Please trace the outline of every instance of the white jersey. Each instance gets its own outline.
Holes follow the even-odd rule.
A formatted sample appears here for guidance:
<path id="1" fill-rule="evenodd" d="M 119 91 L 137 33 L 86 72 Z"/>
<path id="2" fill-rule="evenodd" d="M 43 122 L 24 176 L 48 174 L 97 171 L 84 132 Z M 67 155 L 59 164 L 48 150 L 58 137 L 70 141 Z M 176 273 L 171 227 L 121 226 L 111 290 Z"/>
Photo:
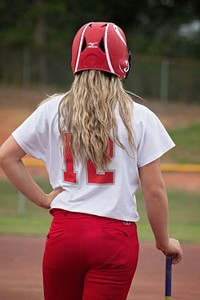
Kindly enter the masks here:
<path id="1" fill-rule="evenodd" d="M 13 136 L 22 149 L 29 155 L 41 160 L 45 163 L 51 184 L 53 188 L 60 186 L 64 191 L 58 194 L 51 204 L 51 208 L 58 208 L 74 212 L 80 212 L 122 220 L 135 222 L 139 220 L 136 203 L 135 194 L 138 188 L 139 184 L 138 168 L 143 166 L 157 159 L 174 146 L 174 144 L 163 126 L 155 114 L 143 105 L 134 103 L 133 116 L 133 123 L 136 153 L 132 153 L 128 141 L 127 131 L 118 113 L 118 108 L 116 108 L 116 116 L 118 124 L 118 130 L 119 138 L 123 145 L 127 148 L 129 155 L 121 148 L 112 141 L 112 135 L 110 138 L 110 145 L 112 161 L 107 172 L 99 172 L 95 168 L 91 161 L 87 161 L 84 166 L 82 163 L 75 164 L 70 153 L 64 153 L 58 130 L 58 106 L 63 96 L 61 95 L 54 97 L 37 108 L 29 118 L 13 132 Z"/>

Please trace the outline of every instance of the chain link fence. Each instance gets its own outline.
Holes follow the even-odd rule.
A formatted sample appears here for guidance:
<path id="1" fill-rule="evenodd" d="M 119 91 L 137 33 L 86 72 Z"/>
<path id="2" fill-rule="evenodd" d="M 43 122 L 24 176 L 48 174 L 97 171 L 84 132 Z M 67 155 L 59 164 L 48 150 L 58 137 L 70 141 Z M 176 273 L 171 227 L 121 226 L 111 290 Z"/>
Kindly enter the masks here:
<path id="1" fill-rule="evenodd" d="M 165 58 L 161 60 L 148 58 L 135 57 L 132 63 L 132 69 L 125 83 L 125 87 L 144 98 L 152 99 L 164 102 L 171 101 L 175 101 L 178 103 L 200 103 L 199 91 L 200 81 L 200 61 L 185 62 L 184 60 L 172 60 Z M 13 49 L 0 49 L 0 83 L 18 84 L 24 86 L 30 86 L 38 83 L 68 88 L 72 81 L 72 75 L 70 65 L 71 53 L 66 51 L 60 51 L 44 50 L 24 48 L 17 48 Z"/>

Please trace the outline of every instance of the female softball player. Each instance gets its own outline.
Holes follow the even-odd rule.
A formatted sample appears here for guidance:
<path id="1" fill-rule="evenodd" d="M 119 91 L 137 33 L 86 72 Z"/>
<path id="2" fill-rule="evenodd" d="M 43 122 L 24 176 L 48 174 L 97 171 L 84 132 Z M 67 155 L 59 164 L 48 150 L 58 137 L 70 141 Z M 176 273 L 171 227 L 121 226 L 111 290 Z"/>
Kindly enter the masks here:
<path id="1" fill-rule="evenodd" d="M 47 237 L 43 261 L 43 274 L 44 294 L 45 300 L 125 300 L 127 296 L 136 268 L 138 259 L 138 241 L 136 224 L 139 219 L 137 210 L 135 194 L 138 188 L 140 178 L 148 218 L 154 234 L 156 247 L 164 253 L 173 256 L 173 264 L 178 263 L 182 257 L 182 250 L 179 242 L 168 235 L 168 211 L 167 196 L 160 169 L 159 158 L 174 145 L 158 118 L 147 108 L 135 102 L 123 88 L 121 80 L 128 76 L 130 60 L 125 36 L 122 30 L 112 23 L 92 22 L 83 26 L 77 33 L 74 39 L 72 49 L 72 67 L 74 78 L 71 88 L 66 94 L 52 96 L 49 100 L 43 102 L 21 126 L 17 128 L 0 149 L 0 162 L 5 173 L 18 190 L 37 205 L 50 210 L 53 220 Z M 33 180 L 21 160 L 26 154 L 44 161 L 53 190 L 50 194 L 45 194 Z"/>

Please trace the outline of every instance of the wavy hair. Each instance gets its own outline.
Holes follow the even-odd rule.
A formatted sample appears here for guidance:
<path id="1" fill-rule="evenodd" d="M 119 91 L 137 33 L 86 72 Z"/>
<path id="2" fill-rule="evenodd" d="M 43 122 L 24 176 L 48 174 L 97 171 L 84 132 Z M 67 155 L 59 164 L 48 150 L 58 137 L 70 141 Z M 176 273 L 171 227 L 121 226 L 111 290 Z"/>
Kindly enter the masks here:
<path id="1" fill-rule="evenodd" d="M 115 110 L 116 104 L 118 104 L 119 112 L 121 118 L 127 130 L 129 143 L 132 149 L 134 149 L 134 139 L 132 123 L 133 98 L 125 91 L 119 78 L 101 71 L 91 70 L 81 72 L 75 75 L 71 88 L 62 99 L 60 103 L 58 112 L 59 124 L 59 130 L 64 144 L 67 150 L 71 151 L 74 161 L 76 162 L 80 161 L 84 163 L 86 159 L 90 159 L 99 171 L 106 171 L 109 163 L 111 161 L 109 145 L 109 135 L 111 134 L 113 139 L 116 144 L 127 152 L 126 148 L 120 141 L 118 134 L 118 126 L 115 114 Z"/>

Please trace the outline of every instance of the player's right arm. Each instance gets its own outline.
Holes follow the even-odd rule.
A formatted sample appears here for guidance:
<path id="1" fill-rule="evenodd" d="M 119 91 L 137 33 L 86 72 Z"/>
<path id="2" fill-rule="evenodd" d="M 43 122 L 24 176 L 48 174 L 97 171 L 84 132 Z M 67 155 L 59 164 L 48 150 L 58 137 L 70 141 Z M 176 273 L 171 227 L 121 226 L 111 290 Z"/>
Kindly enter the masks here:
<path id="1" fill-rule="evenodd" d="M 179 242 L 175 239 L 169 238 L 168 225 L 168 200 L 165 186 L 160 168 L 160 160 L 158 159 L 144 166 L 139 168 L 139 173 L 140 177 L 143 196 L 144 198 L 147 215 L 155 238 L 157 248 L 167 255 L 173 256 L 173 264 L 179 263 L 182 258 L 183 252 Z"/>
<path id="2" fill-rule="evenodd" d="M 45 194 L 32 178 L 30 174 L 27 169 L 23 163 L 22 158 L 27 154 L 23 150 L 11 135 L 0 148 L 0 165 L 8 178 L 17 189 L 28 199 L 37 205 L 44 208 L 50 208 L 50 204 L 57 194 L 59 194 L 62 190 L 61 188 L 57 188 L 50 193 L 49 194 Z"/>

